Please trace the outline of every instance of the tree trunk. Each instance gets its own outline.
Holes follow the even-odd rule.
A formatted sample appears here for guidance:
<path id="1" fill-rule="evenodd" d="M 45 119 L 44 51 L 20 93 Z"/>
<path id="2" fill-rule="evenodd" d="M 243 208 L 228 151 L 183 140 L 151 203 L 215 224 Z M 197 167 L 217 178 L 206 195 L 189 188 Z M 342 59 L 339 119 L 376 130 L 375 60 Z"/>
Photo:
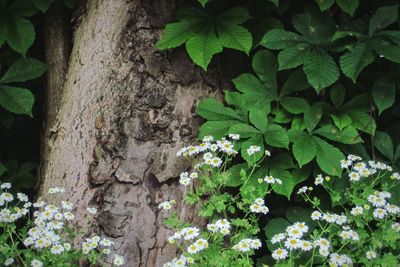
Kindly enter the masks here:
<path id="1" fill-rule="evenodd" d="M 212 76 L 207 76 L 192 64 L 183 49 L 170 52 L 158 52 L 154 47 L 164 24 L 173 17 L 177 4 L 175 0 L 131 0 L 88 0 L 83 2 L 74 14 L 75 28 L 73 32 L 72 49 L 69 55 L 67 34 L 59 34 L 65 23 L 60 22 L 62 15 L 48 17 L 46 39 L 47 60 L 50 65 L 48 76 L 48 91 L 46 123 L 43 136 L 42 159 L 39 175 L 40 194 L 43 198 L 50 187 L 61 186 L 66 189 L 66 198 L 75 203 L 77 216 L 76 229 L 111 238 L 115 243 L 114 250 L 126 258 L 126 266 L 160 266 L 175 256 L 176 250 L 165 241 L 171 232 L 161 224 L 166 214 L 156 209 L 159 202 L 175 198 L 177 202 L 175 207 L 181 218 L 199 224 L 196 208 L 183 205 L 181 200 L 183 192 L 177 181 L 180 173 L 188 168 L 189 163 L 175 156 L 177 149 L 195 139 L 200 120 L 194 116 L 197 100 L 206 95 L 215 94 L 220 86 Z M 99 212 L 94 218 L 85 211 L 88 206 L 97 207 Z"/>

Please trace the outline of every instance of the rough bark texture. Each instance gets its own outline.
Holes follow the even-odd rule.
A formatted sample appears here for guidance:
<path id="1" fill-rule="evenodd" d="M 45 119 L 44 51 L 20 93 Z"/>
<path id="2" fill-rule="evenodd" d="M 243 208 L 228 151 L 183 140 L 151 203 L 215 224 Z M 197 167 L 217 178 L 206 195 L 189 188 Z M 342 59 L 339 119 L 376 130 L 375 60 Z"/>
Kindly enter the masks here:
<path id="1" fill-rule="evenodd" d="M 45 197 L 45 193 L 50 187 L 59 186 L 66 188 L 66 198 L 75 203 L 78 220 L 75 226 L 81 230 L 109 237 L 115 241 L 114 250 L 126 258 L 126 266 L 160 266 L 173 257 L 176 250 L 165 241 L 172 232 L 161 225 L 165 215 L 156 208 L 159 202 L 170 199 L 177 199 L 176 209 L 180 217 L 198 225 L 196 208 L 183 205 L 181 201 L 183 190 L 177 183 L 178 174 L 189 167 L 188 162 L 175 157 L 176 150 L 196 138 L 199 121 L 194 115 L 196 104 L 201 97 L 216 93 L 218 86 L 215 77 L 207 76 L 194 67 L 183 50 L 162 53 L 153 48 L 163 26 L 173 16 L 177 3 L 172 0 L 137 1 L 113 0 L 90 0 L 80 6 L 79 24 L 74 31 L 72 51 L 70 55 L 65 83 L 53 77 L 65 61 L 49 61 L 58 66 L 49 70 L 49 96 L 48 101 L 52 101 L 52 92 L 62 92 L 60 99 L 52 108 L 58 110 L 55 120 L 48 118 L 44 133 L 43 158 L 39 174 L 41 195 Z M 57 51 L 62 51 L 63 38 L 46 42 L 48 51 L 56 51 L 54 56 L 60 56 Z M 100 211 L 94 218 L 88 215 L 85 208 L 89 206 L 95 206 Z"/>

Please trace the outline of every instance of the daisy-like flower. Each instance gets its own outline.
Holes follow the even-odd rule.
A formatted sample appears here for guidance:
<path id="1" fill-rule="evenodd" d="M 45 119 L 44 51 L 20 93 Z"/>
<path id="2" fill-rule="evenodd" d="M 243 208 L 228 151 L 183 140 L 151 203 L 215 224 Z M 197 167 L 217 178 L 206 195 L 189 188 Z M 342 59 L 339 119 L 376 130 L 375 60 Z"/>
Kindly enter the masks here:
<path id="1" fill-rule="evenodd" d="M 230 229 L 231 225 L 230 227 L 230 222 L 228 220 L 224 219 L 219 219 L 221 220 L 217 220 L 215 224 L 216 224 L 218 228 L 222 229 L 225 228 Z"/>
<path id="2" fill-rule="evenodd" d="M 4 183 L 0 185 L 0 189 L 10 189 L 12 185 L 10 184 L 12 183 L 7 182 L 5 183 Z"/>
<path id="3" fill-rule="evenodd" d="M 386 210 L 381 208 L 378 208 L 374 210 L 373 213 L 373 217 L 378 219 L 382 219 L 387 215 L 387 211 Z"/>
<path id="4" fill-rule="evenodd" d="M 57 244 L 53 246 L 52 245 L 51 252 L 52 254 L 57 255 L 61 254 L 64 250 L 64 247 L 62 246 L 63 245 Z"/>
<path id="5" fill-rule="evenodd" d="M 14 200 L 14 196 L 10 193 L 6 192 L 4 192 L 0 195 L 0 199 L 1 199 L 6 202 L 12 202 Z"/>
<path id="6" fill-rule="evenodd" d="M 286 234 L 282 233 L 281 233 L 274 235 L 271 239 L 271 243 L 274 244 L 280 242 L 286 238 Z"/>
<path id="7" fill-rule="evenodd" d="M 61 205 L 63 209 L 68 210 L 72 210 L 73 208 L 73 204 L 71 202 L 67 201 L 61 201 Z"/>
<path id="8" fill-rule="evenodd" d="M 193 254 L 198 253 L 196 252 L 200 251 L 200 249 L 196 243 L 191 244 L 189 247 L 188 245 L 187 251 L 188 253 Z"/>
<path id="9" fill-rule="evenodd" d="M 204 136 L 202 140 L 204 142 L 212 142 L 214 139 L 214 137 L 210 135 L 206 135 L 208 136 Z"/>
<path id="10" fill-rule="evenodd" d="M 349 180 L 355 182 L 360 180 L 360 174 L 356 172 L 350 172 L 349 176 Z"/>
<path id="11" fill-rule="evenodd" d="M 387 203 L 385 207 L 385 208 L 388 212 L 392 214 L 396 214 L 400 213 L 400 207 L 399 207 L 396 205 Z"/>
<path id="12" fill-rule="evenodd" d="M 292 237 L 288 238 L 284 243 L 284 245 L 287 249 L 291 250 L 299 248 L 301 245 L 301 240 L 297 238 L 293 238 Z"/>
<path id="13" fill-rule="evenodd" d="M 274 184 L 276 181 L 274 177 L 272 176 L 265 176 L 264 181 L 269 184 Z"/>
<path id="14" fill-rule="evenodd" d="M 389 177 L 393 180 L 400 180 L 400 174 L 396 172 L 394 173 Z"/>
<path id="15" fill-rule="evenodd" d="M 319 252 L 319 254 L 325 257 L 327 257 L 329 254 L 329 249 L 325 247 L 320 247 Z"/>
<path id="16" fill-rule="evenodd" d="M 22 193 L 17 193 L 17 198 L 22 202 L 28 202 L 29 200 L 27 195 Z"/>
<path id="17" fill-rule="evenodd" d="M 118 255 L 114 255 L 114 257 L 113 264 L 117 266 L 122 266 L 124 263 L 124 258 L 122 256 Z"/>
<path id="18" fill-rule="evenodd" d="M 14 263 L 14 259 L 13 258 L 9 258 L 5 260 L 7 261 L 4 262 L 4 266 L 9 266 Z"/>
<path id="19" fill-rule="evenodd" d="M 87 209 L 86 209 L 90 214 L 95 215 L 97 213 L 97 209 L 93 207 L 87 207 Z"/>
<path id="20" fill-rule="evenodd" d="M 330 247 L 330 243 L 327 239 L 323 238 L 319 238 L 319 239 L 315 241 L 315 245 L 321 247 L 319 248 L 324 248 L 329 249 Z"/>
<path id="21" fill-rule="evenodd" d="M 396 222 L 392 224 L 391 228 L 395 230 L 396 232 L 400 232 L 400 223 L 399 223 Z"/>
<path id="22" fill-rule="evenodd" d="M 262 244 L 260 240 L 258 239 L 254 239 L 252 240 L 251 241 L 251 247 L 254 249 L 258 249 L 262 247 Z"/>
<path id="23" fill-rule="evenodd" d="M 318 211 L 313 211 L 311 215 L 312 220 L 319 220 L 322 216 L 322 214 Z"/>
<path id="24" fill-rule="evenodd" d="M 165 210 L 168 210 L 172 208 L 172 203 L 173 205 L 175 201 L 171 200 L 173 201 L 165 201 L 161 202 L 158 206 L 158 208 Z"/>
<path id="25" fill-rule="evenodd" d="M 304 186 L 300 188 L 297 192 L 297 194 L 301 194 L 305 193 L 310 189 L 306 186 Z"/>
<path id="26" fill-rule="evenodd" d="M 288 255 L 288 251 L 285 249 L 279 248 L 275 250 L 274 250 L 272 254 L 273 259 L 278 260 L 286 259 Z"/>
<path id="27" fill-rule="evenodd" d="M 372 250 L 370 250 L 366 252 L 366 255 L 367 259 L 372 260 L 370 259 L 375 259 L 377 256 L 376 252 Z"/>
<path id="28" fill-rule="evenodd" d="M 214 167 L 218 167 L 221 166 L 222 162 L 222 160 L 218 157 L 214 157 L 210 160 L 210 164 L 208 164 Z"/>
<path id="29" fill-rule="evenodd" d="M 298 239 L 302 237 L 303 236 L 303 232 L 301 230 L 294 226 L 289 226 L 286 228 L 286 232 L 290 238 L 293 238 Z"/>
<path id="30" fill-rule="evenodd" d="M 240 139 L 240 135 L 238 134 L 229 134 L 229 138 L 231 138 L 233 140 L 239 140 Z"/>
<path id="31" fill-rule="evenodd" d="M 364 210 L 363 207 L 359 206 L 357 206 L 353 208 L 352 209 L 350 213 L 354 216 L 357 216 L 362 215 Z"/>
<path id="32" fill-rule="evenodd" d="M 206 249 L 204 248 L 208 248 L 209 245 L 207 240 L 206 240 L 202 238 L 198 239 L 195 243 L 199 248 L 201 250 Z"/>
<path id="33" fill-rule="evenodd" d="M 305 240 L 301 240 L 300 249 L 304 251 L 311 251 L 309 250 L 313 249 L 313 247 L 310 241 Z"/>
<path id="34" fill-rule="evenodd" d="M 260 152 L 261 151 L 261 147 L 259 146 L 252 145 L 247 149 L 247 153 L 250 157 L 251 156 L 257 152 Z"/>
<path id="35" fill-rule="evenodd" d="M 250 205 L 250 211 L 255 213 L 259 213 L 261 208 L 261 206 L 255 203 L 254 203 Z"/>
<path id="36" fill-rule="evenodd" d="M 352 165 L 352 161 L 348 160 L 341 160 L 340 162 L 341 168 L 345 169 L 346 168 L 350 167 Z"/>
<path id="37" fill-rule="evenodd" d="M 224 235 L 225 236 L 230 234 L 230 230 L 227 228 L 222 228 L 221 230 L 220 228 L 220 233 Z"/>
<path id="38" fill-rule="evenodd" d="M 189 240 L 193 239 L 199 235 L 200 233 L 199 234 L 199 229 L 195 227 L 189 227 L 182 229 L 182 230 L 184 234 L 184 240 Z"/>
<path id="39" fill-rule="evenodd" d="M 296 222 L 293 226 L 295 227 L 304 233 L 308 232 L 309 228 L 308 227 L 305 223 L 306 222 Z"/>
<path id="40" fill-rule="evenodd" d="M 210 232 L 214 233 L 218 232 L 219 229 L 218 228 L 215 224 L 209 224 L 208 223 L 207 228 Z"/>
<path id="41" fill-rule="evenodd" d="M 242 239 L 239 243 L 233 246 L 233 249 L 237 250 L 241 252 L 247 252 L 251 250 L 252 249 L 251 244 L 251 239 L 245 238 L 247 239 Z"/>
<path id="42" fill-rule="evenodd" d="M 264 199 L 260 198 L 256 198 L 254 201 L 254 203 L 260 205 L 264 205 L 265 203 Z"/>
<path id="43" fill-rule="evenodd" d="M 315 185 L 319 185 L 323 183 L 324 181 L 324 179 L 320 173 L 315 179 L 314 183 Z"/>
<path id="44" fill-rule="evenodd" d="M 30 266 L 33 267 L 43 267 L 43 262 L 39 260 L 35 259 L 31 261 Z"/>

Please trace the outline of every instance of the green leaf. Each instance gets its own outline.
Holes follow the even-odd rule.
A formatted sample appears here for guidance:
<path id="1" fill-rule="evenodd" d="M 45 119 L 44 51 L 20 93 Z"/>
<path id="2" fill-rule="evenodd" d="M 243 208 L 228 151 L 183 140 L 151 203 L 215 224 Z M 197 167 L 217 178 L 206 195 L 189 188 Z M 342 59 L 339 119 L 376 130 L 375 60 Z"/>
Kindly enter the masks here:
<path id="1" fill-rule="evenodd" d="M 219 40 L 223 47 L 231 48 L 234 49 L 245 52 L 248 55 L 252 46 L 252 42 L 253 42 L 251 33 L 243 26 L 233 24 L 229 22 L 221 21 L 217 21 L 217 28 L 218 36 Z"/>
<path id="2" fill-rule="evenodd" d="M 336 0 L 337 5 L 345 12 L 353 16 L 353 15 L 359 4 L 359 0 Z"/>
<path id="3" fill-rule="evenodd" d="M 338 84 L 333 85 L 330 90 L 330 98 L 332 102 L 336 108 L 340 107 L 343 103 L 345 99 L 346 93 L 346 91 L 344 87 L 341 83 L 336 83 Z"/>
<path id="4" fill-rule="evenodd" d="M 11 12 L 20 16 L 27 17 L 31 16 L 38 12 L 38 9 L 37 9 L 32 1 L 20 0 L 15 0 L 8 9 Z"/>
<path id="5" fill-rule="evenodd" d="M 73 9 L 77 6 L 79 0 L 64 0 L 64 3 L 68 8 Z"/>
<path id="6" fill-rule="evenodd" d="M 303 113 L 309 109 L 310 107 L 308 103 L 305 99 L 297 97 L 282 97 L 279 102 L 287 111 L 293 114 L 299 114 Z"/>
<path id="7" fill-rule="evenodd" d="M 314 133 L 322 136 L 330 140 L 338 142 L 345 144 L 353 144 L 358 143 L 362 141 L 356 129 L 351 126 L 349 126 L 345 128 L 341 131 L 339 129 L 332 125 L 326 125 L 314 131 Z"/>
<path id="8" fill-rule="evenodd" d="M 184 43 L 190 38 L 197 33 L 204 24 L 204 20 L 197 18 L 192 18 L 194 19 L 189 19 L 174 23 L 167 24 L 162 35 L 162 38 L 156 43 L 156 47 L 161 50 L 173 48 L 180 46 Z"/>
<path id="9" fill-rule="evenodd" d="M 46 65 L 40 61 L 32 58 L 22 58 L 14 63 L 6 72 L 2 78 L 1 77 L 0 83 L 22 82 L 34 79 L 40 77 L 46 70 Z"/>
<path id="10" fill-rule="evenodd" d="M 393 162 L 396 163 L 400 158 L 400 145 L 397 145 L 394 156 Z"/>
<path id="11" fill-rule="evenodd" d="M 349 115 L 342 113 L 338 113 L 340 114 L 332 114 L 330 115 L 333 120 L 335 125 L 339 128 L 340 131 L 344 128 L 352 124 L 352 121 Z"/>
<path id="12" fill-rule="evenodd" d="M 220 121 L 223 120 L 242 120 L 241 116 L 238 115 L 233 109 L 226 107 L 220 102 L 215 99 L 211 98 L 207 98 L 202 100 L 199 104 L 197 108 L 197 114 L 198 114 L 202 117 L 208 120 Z"/>
<path id="13" fill-rule="evenodd" d="M 289 171 L 280 169 L 272 168 L 269 173 L 269 175 L 282 180 L 282 185 L 277 184 L 273 186 L 273 191 L 278 194 L 281 195 L 285 196 L 290 200 L 291 193 L 292 193 L 295 186 L 294 180 L 293 177 Z"/>
<path id="14" fill-rule="evenodd" d="M 330 175 L 335 176 L 340 176 L 342 171 L 340 164 L 340 161 L 345 158 L 343 154 L 339 149 L 335 147 L 323 140 L 319 138 L 314 136 L 314 140 L 316 141 L 317 146 L 316 155 L 316 159 L 318 164 L 322 171 L 323 171 Z"/>
<path id="15" fill-rule="evenodd" d="M 374 145 L 379 152 L 390 160 L 392 161 L 394 157 L 394 148 L 393 143 L 391 138 L 387 133 L 380 131 L 376 131 L 374 137 Z"/>
<path id="16" fill-rule="evenodd" d="M 262 132 L 255 128 L 250 125 L 243 123 L 239 123 L 232 125 L 229 130 L 229 133 L 236 134 L 240 134 L 241 138 L 245 138 L 252 137 L 255 135 L 262 134 L 260 133 Z"/>
<path id="17" fill-rule="evenodd" d="M 292 69 L 304 64 L 304 61 L 308 54 L 310 50 L 310 46 L 305 44 L 299 44 L 286 48 L 279 52 L 278 57 L 279 66 L 279 70 Z"/>
<path id="18" fill-rule="evenodd" d="M 323 112 L 322 107 L 320 104 L 316 103 L 307 110 L 304 113 L 304 120 L 305 126 L 309 132 L 312 132 L 317 125 L 318 123 L 321 119 L 323 115 Z"/>
<path id="19" fill-rule="evenodd" d="M 2 85 L 0 88 L 0 105 L 7 110 L 14 113 L 19 114 L 31 115 L 33 105 L 34 101 L 34 97 L 32 93 L 27 89 L 21 88 Z"/>
<path id="20" fill-rule="evenodd" d="M 240 163 L 242 164 L 237 164 L 228 169 L 228 177 L 226 183 L 226 185 L 232 187 L 236 187 L 242 184 L 243 184 L 244 180 L 243 181 L 240 174 L 241 170 L 248 170 L 247 164 L 245 163 Z"/>
<path id="21" fill-rule="evenodd" d="M 296 166 L 293 161 L 292 158 L 288 152 L 281 152 L 277 154 L 275 154 L 273 155 L 270 160 L 270 166 L 274 166 L 274 168 L 287 170 L 288 169 L 295 168 Z"/>
<path id="22" fill-rule="evenodd" d="M 372 93 L 374 101 L 379 111 L 379 115 L 385 110 L 389 108 L 394 104 L 396 96 L 395 94 L 396 92 L 395 83 L 392 81 L 384 79 L 380 79 L 374 83 L 372 90 Z"/>
<path id="23" fill-rule="evenodd" d="M 254 75 L 247 73 L 245 73 L 232 80 L 237 90 L 243 93 L 250 95 L 254 95 L 256 100 L 261 99 L 263 99 L 269 102 L 270 102 L 277 99 L 276 92 L 273 91 L 273 90 L 266 88 L 262 82 L 256 77 Z"/>
<path id="24" fill-rule="evenodd" d="M 337 66 L 332 57 L 322 50 L 320 49 L 315 49 L 310 51 L 305 60 L 304 65 L 304 70 L 307 76 L 309 82 L 314 88 L 318 93 L 323 89 L 331 85 L 338 80 L 340 74 Z"/>
<path id="25" fill-rule="evenodd" d="M 276 7 L 279 7 L 279 0 L 267 0 L 273 3 Z"/>
<path id="26" fill-rule="evenodd" d="M 241 149 L 241 155 L 244 160 L 251 166 L 261 159 L 265 152 L 263 137 L 261 134 L 258 134 L 249 139 L 242 144 Z M 260 151 L 250 155 L 247 153 L 247 149 L 251 146 L 256 146 L 260 147 Z"/>
<path id="27" fill-rule="evenodd" d="M 330 16 L 324 16 L 315 10 L 309 12 L 304 14 L 298 14 L 294 15 L 292 19 L 292 23 L 295 29 L 302 34 L 303 39 L 310 43 L 317 45 L 328 43 L 330 43 L 333 35 L 336 29 L 334 22 Z"/>
<path id="28" fill-rule="evenodd" d="M 319 6 L 321 11 L 324 11 L 330 8 L 335 2 L 335 0 L 315 0 L 315 1 Z"/>
<path id="29" fill-rule="evenodd" d="M 269 51 L 265 50 L 260 50 L 253 56 L 252 65 L 254 71 L 265 86 L 265 87 L 273 92 L 273 96 L 277 94 L 277 74 L 278 66 L 276 58 L 274 54 Z"/>
<path id="30" fill-rule="evenodd" d="M 293 144 L 292 151 L 293 149 L 293 154 L 300 167 L 300 168 L 304 165 L 308 163 L 313 160 L 316 154 L 316 143 L 311 135 L 310 135 L 306 133 L 302 132 L 302 134 L 295 139 Z"/>
<path id="31" fill-rule="evenodd" d="M 353 124 L 353 126 L 357 129 L 364 132 L 368 133 L 372 135 L 375 133 L 376 128 L 376 124 L 373 117 L 366 113 L 357 111 L 353 111 L 346 113 L 351 117 Z"/>
<path id="32" fill-rule="evenodd" d="M 279 125 L 275 124 L 269 124 L 267 129 L 264 134 L 265 142 L 269 145 L 273 147 L 277 147 L 286 148 L 287 150 L 289 143 L 289 138 L 284 128 Z"/>
<path id="33" fill-rule="evenodd" d="M 280 93 L 279 96 L 281 98 L 293 92 L 296 92 L 304 90 L 309 88 L 310 86 L 304 73 L 301 69 L 297 69 L 291 74 L 284 84 Z"/>
<path id="34" fill-rule="evenodd" d="M 263 37 L 260 43 L 263 46 L 270 49 L 282 49 L 290 47 L 297 44 L 301 41 L 301 37 L 298 34 L 291 32 L 286 31 L 282 29 L 273 29 L 269 31 L 263 36 Z"/>
<path id="35" fill-rule="evenodd" d="M 0 176 L 4 174 L 7 170 L 7 169 L 4 164 L 0 162 Z"/>
<path id="36" fill-rule="evenodd" d="M 223 137 L 227 134 L 230 127 L 235 124 L 239 123 L 239 121 L 233 120 L 230 120 L 226 121 L 207 121 L 201 125 L 201 126 L 199 130 L 199 138 L 202 138 L 201 139 L 205 136 L 210 135 L 214 137 L 215 139 L 219 139 Z"/>
<path id="37" fill-rule="evenodd" d="M 208 2 L 210 0 L 198 0 L 199 4 L 200 3 L 204 8 L 205 6 Z"/>
<path id="38" fill-rule="evenodd" d="M 33 0 L 34 3 L 36 7 L 44 13 L 47 11 L 50 6 L 54 1 L 55 0 Z"/>
<path id="39" fill-rule="evenodd" d="M 356 45 L 346 53 L 340 57 L 340 64 L 342 72 L 348 77 L 355 83 L 357 78 L 359 74 L 363 69 L 374 61 L 374 55 L 367 42 L 363 42 L 365 43 L 360 43 Z"/>
<path id="40" fill-rule="evenodd" d="M 232 24 L 241 24 L 245 22 L 250 19 L 251 19 L 251 17 L 247 9 L 244 7 L 238 6 L 240 7 L 234 7 L 219 15 L 218 18 L 221 20 L 228 22 Z"/>
<path id="41" fill-rule="evenodd" d="M 263 132 L 266 131 L 268 124 L 268 118 L 269 108 L 271 107 L 267 106 L 255 105 L 254 107 L 250 107 L 249 110 L 249 119 L 252 124 L 258 129 Z"/>
<path id="42" fill-rule="evenodd" d="M 378 8 L 374 14 L 371 18 L 369 24 L 369 35 L 372 36 L 375 32 L 385 28 L 390 25 L 397 21 L 398 15 L 398 5 L 393 5 L 395 6 L 385 6 Z"/>
<path id="43" fill-rule="evenodd" d="M 385 40 L 380 39 L 382 40 L 374 40 L 373 45 L 375 51 L 381 56 L 391 61 L 396 63 L 400 63 L 400 45 L 398 44 L 393 44 Z"/>
<path id="44" fill-rule="evenodd" d="M 244 203 L 253 203 L 255 198 L 264 198 L 268 191 L 268 187 L 266 186 L 261 186 L 257 179 L 264 177 L 268 174 L 268 168 L 267 164 L 263 164 L 257 171 L 246 180 L 245 181 L 240 188 L 240 194 L 242 195 Z"/>
<path id="45" fill-rule="evenodd" d="M 8 15 L 5 20 L 5 37 L 10 47 L 14 50 L 23 55 L 25 55 L 26 52 L 30 47 L 33 43 L 35 38 L 35 31 L 33 26 L 31 22 L 24 18 L 14 15 Z"/>
<path id="46" fill-rule="evenodd" d="M 205 70 L 207 70 L 207 65 L 211 62 L 212 56 L 216 54 L 222 52 L 223 48 L 215 33 L 214 26 L 211 24 L 203 27 L 203 29 L 198 32 L 193 36 L 186 42 L 186 49 L 190 57 L 194 62 L 196 64 L 200 66 Z"/>

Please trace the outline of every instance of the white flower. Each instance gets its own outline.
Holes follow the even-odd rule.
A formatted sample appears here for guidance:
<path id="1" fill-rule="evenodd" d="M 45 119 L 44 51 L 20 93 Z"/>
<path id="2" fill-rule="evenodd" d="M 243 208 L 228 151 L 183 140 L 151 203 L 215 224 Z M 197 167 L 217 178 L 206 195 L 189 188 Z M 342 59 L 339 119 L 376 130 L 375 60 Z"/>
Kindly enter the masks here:
<path id="1" fill-rule="evenodd" d="M 174 201 L 165 201 L 161 203 L 158 206 L 158 208 L 165 210 L 168 210 L 172 208 L 172 205 Z"/>
<path id="2" fill-rule="evenodd" d="M 250 205 L 250 211 L 255 213 L 259 213 L 261 209 L 261 206 L 255 203 L 254 203 Z"/>
<path id="3" fill-rule="evenodd" d="M 198 178 L 198 173 L 196 172 L 192 172 L 189 177 L 192 179 L 194 179 Z"/>
<path id="4" fill-rule="evenodd" d="M 17 197 L 20 201 L 24 202 L 28 202 L 29 200 L 27 195 L 22 193 L 17 193 Z"/>
<path id="5" fill-rule="evenodd" d="M 209 231 L 214 233 L 218 232 L 218 227 L 214 224 L 209 224 L 208 223 L 207 228 Z"/>
<path id="6" fill-rule="evenodd" d="M 400 174 L 396 172 L 394 173 L 390 176 L 391 179 L 396 180 L 400 180 Z"/>
<path id="7" fill-rule="evenodd" d="M 214 139 L 214 137 L 210 135 L 206 135 L 208 136 L 204 136 L 202 140 L 204 142 L 212 142 Z"/>
<path id="8" fill-rule="evenodd" d="M 301 187 L 298 191 L 297 194 L 301 194 L 305 193 L 310 189 L 306 186 Z"/>
<path id="9" fill-rule="evenodd" d="M 288 226 L 286 229 L 286 233 L 287 233 L 289 237 L 299 239 L 297 238 L 301 238 L 303 236 L 303 232 L 301 230 L 294 226 Z"/>
<path id="10" fill-rule="evenodd" d="M 287 250 L 281 248 L 277 248 L 279 249 L 274 250 L 272 254 L 273 259 L 277 260 L 286 259 L 288 255 L 288 254 Z"/>
<path id="11" fill-rule="evenodd" d="M 264 203 L 264 199 L 260 198 L 256 198 L 254 201 L 254 203 L 260 205 L 264 205 L 265 201 Z"/>
<path id="12" fill-rule="evenodd" d="M 391 227 L 393 229 L 397 232 L 400 232 L 400 223 L 394 222 Z"/>
<path id="13" fill-rule="evenodd" d="M 75 217 L 76 216 L 72 213 L 68 211 L 69 212 L 66 212 L 63 214 L 64 218 L 68 221 L 72 221 Z"/>
<path id="14" fill-rule="evenodd" d="M 100 244 L 101 245 L 105 247 L 109 247 L 113 245 L 114 243 L 114 242 L 108 239 L 104 238 L 99 242 Z"/>
<path id="15" fill-rule="evenodd" d="M 200 251 L 200 249 L 196 243 L 191 244 L 189 247 L 188 245 L 187 251 L 188 253 L 193 254 L 198 253 L 196 252 Z"/>
<path id="16" fill-rule="evenodd" d="M 360 176 L 359 173 L 355 172 L 351 172 L 349 175 L 350 180 L 349 178 L 349 180 L 355 182 L 355 181 L 359 181 L 360 180 Z"/>
<path id="17" fill-rule="evenodd" d="M 271 156 L 271 152 L 269 150 L 265 150 L 265 152 L 264 152 L 266 156 L 269 156 L 267 157 Z"/>
<path id="18" fill-rule="evenodd" d="M 382 219 L 387 215 L 387 211 L 381 208 L 378 208 L 374 210 L 373 213 L 373 217 L 378 219 Z"/>
<path id="19" fill-rule="evenodd" d="M 364 210 L 361 206 L 357 206 L 353 208 L 352 209 L 350 213 L 354 216 L 362 215 Z"/>
<path id="20" fill-rule="evenodd" d="M 260 152 L 261 151 L 261 147 L 260 146 L 256 146 L 252 145 L 247 149 L 247 154 L 250 156 L 256 153 L 256 152 Z"/>
<path id="21" fill-rule="evenodd" d="M 11 183 L 6 182 L 6 183 L 1 184 L 0 188 L 3 189 L 10 189 L 11 187 Z"/>
<path id="22" fill-rule="evenodd" d="M 208 164 L 214 167 L 218 167 L 222 164 L 222 160 L 221 159 L 217 157 L 213 157 L 210 161 L 210 164 Z"/>
<path id="23" fill-rule="evenodd" d="M 240 135 L 238 134 L 229 134 L 229 138 L 231 138 L 233 140 L 239 140 L 240 139 Z"/>
<path id="24" fill-rule="evenodd" d="M 188 227 L 183 229 L 182 228 L 183 235 L 184 233 L 184 238 L 185 240 L 189 240 L 193 239 L 199 235 L 200 233 L 199 234 L 199 229 L 195 227 Z"/>
<path id="25" fill-rule="evenodd" d="M 276 181 L 274 177 L 272 176 L 265 176 L 264 181 L 269 184 L 274 184 Z"/>
<path id="26" fill-rule="evenodd" d="M 252 240 L 248 238 L 244 238 L 246 239 L 243 239 L 237 244 L 233 246 L 233 249 L 237 250 L 241 252 L 247 252 L 251 250 L 252 249 L 251 242 L 252 244 Z"/>
<path id="27" fill-rule="evenodd" d="M 262 247 L 262 244 L 260 240 L 258 239 L 252 239 L 251 242 L 251 247 L 254 249 L 258 249 Z"/>
<path id="28" fill-rule="evenodd" d="M 51 253 L 56 255 L 60 254 L 64 251 L 64 247 L 61 245 L 59 244 L 55 244 L 57 245 L 52 246 L 51 251 Z"/>
<path id="29" fill-rule="evenodd" d="M 320 173 L 315 179 L 315 180 L 314 184 L 317 185 L 319 185 L 323 183 L 324 179 Z"/>
<path id="30" fill-rule="evenodd" d="M 95 215 L 97 213 L 97 209 L 93 207 L 87 207 L 87 209 L 86 209 L 90 214 Z"/>
<path id="31" fill-rule="evenodd" d="M 195 243 L 199 248 L 201 250 L 206 249 L 204 248 L 208 248 L 209 245 L 207 240 L 206 240 L 202 238 L 198 239 Z"/>
<path id="32" fill-rule="evenodd" d="M 184 186 L 188 186 L 190 184 L 191 180 L 190 178 L 186 177 L 182 177 L 179 179 L 179 183 Z"/>
<path id="33" fill-rule="evenodd" d="M 397 205 L 387 203 L 387 206 L 386 204 L 385 208 L 389 213 L 394 214 L 400 213 L 400 207 L 396 206 Z"/>
<path id="34" fill-rule="evenodd" d="M 271 243 L 274 244 L 280 242 L 286 238 L 286 235 L 284 233 L 280 233 L 275 235 L 271 238 Z"/>
<path id="35" fill-rule="evenodd" d="M 73 204 L 71 202 L 67 201 L 61 201 L 61 205 L 63 209 L 68 210 L 72 210 L 73 208 Z"/>
<path id="36" fill-rule="evenodd" d="M 327 257 L 329 254 L 329 249 L 325 247 L 320 247 L 319 251 L 320 255 Z"/>
<path id="37" fill-rule="evenodd" d="M 372 259 L 373 259 L 377 257 L 377 255 L 375 251 L 369 250 L 371 251 L 367 251 L 366 254 L 367 259 L 371 260 Z"/>
<path id="38" fill-rule="evenodd" d="M 10 258 L 6 259 L 6 261 L 4 263 L 5 266 L 9 266 L 14 263 L 14 259 L 13 258 Z"/>
<path id="39" fill-rule="evenodd" d="M 43 267 L 43 263 L 39 260 L 34 259 L 34 260 L 31 261 L 31 267 Z"/>
<path id="40" fill-rule="evenodd" d="M 318 246 L 320 246 L 320 248 L 324 248 L 329 249 L 330 247 L 330 243 L 327 239 L 323 238 L 319 238 L 319 239 L 315 241 L 315 245 Z M 322 255 L 321 252 L 320 254 Z"/>
<path id="41" fill-rule="evenodd" d="M 313 247 L 310 241 L 305 240 L 301 240 L 300 248 L 304 251 L 311 251 L 309 250 L 313 249 Z"/>
<path id="42" fill-rule="evenodd" d="M 66 251 L 67 251 L 71 250 L 71 245 L 68 243 L 64 243 L 63 246 Z"/>
<path id="43" fill-rule="evenodd" d="M 115 255 L 114 257 L 113 264 L 117 266 L 122 266 L 124 263 L 124 259 L 123 257 L 119 255 Z"/>
<path id="44" fill-rule="evenodd" d="M 216 224 L 219 229 L 224 229 L 222 228 L 230 229 L 231 225 L 230 227 L 230 222 L 228 220 L 224 219 L 219 219 L 221 220 L 217 220 L 215 224 Z"/>
<path id="45" fill-rule="evenodd" d="M 346 168 L 347 168 L 352 165 L 352 161 L 348 160 L 341 160 L 340 162 L 341 168 L 345 169 Z"/>
<path id="46" fill-rule="evenodd" d="M 230 234 L 230 230 L 227 228 L 222 228 L 221 230 L 220 228 L 220 233 L 224 235 L 225 236 Z"/>
<path id="47" fill-rule="evenodd" d="M 6 202 L 11 202 L 15 199 L 14 198 L 12 194 L 7 192 L 3 192 L 0 196 L 0 200 L 1 199 Z"/>
<path id="48" fill-rule="evenodd" d="M 290 237 L 290 238 L 287 239 L 284 243 L 285 247 L 290 250 L 296 249 L 300 247 L 301 245 L 301 240 L 299 239 Z"/>

